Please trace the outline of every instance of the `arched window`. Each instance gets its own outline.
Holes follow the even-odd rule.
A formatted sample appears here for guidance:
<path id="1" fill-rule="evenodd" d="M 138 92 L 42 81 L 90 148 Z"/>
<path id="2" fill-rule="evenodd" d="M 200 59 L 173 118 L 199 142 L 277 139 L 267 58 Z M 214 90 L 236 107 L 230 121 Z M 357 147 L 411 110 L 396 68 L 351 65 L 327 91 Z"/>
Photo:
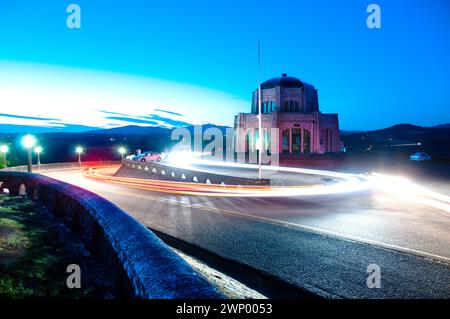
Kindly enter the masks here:
<path id="1" fill-rule="evenodd" d="M 261 111 L 263 114 L 267 114 L 276 110 L 276 103 L 272 101 L 267 101 L 263 103 L 262 104 Z"/>
<path id="2" fill-rule="evenodd" d="M 284 106 L 282 110 L 284 112 L 300 112 L 300 105 L 298 101 L 290 100 L 284 102 Z"/>

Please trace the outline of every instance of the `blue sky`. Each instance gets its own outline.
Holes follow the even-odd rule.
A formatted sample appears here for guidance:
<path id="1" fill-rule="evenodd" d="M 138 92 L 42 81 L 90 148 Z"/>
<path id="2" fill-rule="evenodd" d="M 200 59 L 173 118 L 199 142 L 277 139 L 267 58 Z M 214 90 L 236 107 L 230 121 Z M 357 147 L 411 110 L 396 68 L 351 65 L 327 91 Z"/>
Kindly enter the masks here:
<path id="1" fill-rule="evenodd" d="M 377 1 L 347 0 L 338 1 L 322 0 L 239 1 L 235 0 L 158 1 L 54 0 L 27 1 L 23 0 L 1 0 L 0 8 L 0 94 L 0 124 L 55 125 L 72 125 L 109 127 L 148 121 L 147 125 L 154 123 L 176 125 L 186 122 L 232 124 L 234 113 L 250 110 L 251 91 L 256 88 L 256 41 L 262 41 L 262 75 L 264 79 L 287 73 L 315 85 L 319 92 L 319 102 L 323 112 L 339 112 L 341 128 L 349 130 L 373 129 L 406 122 L 426 126 L 450 122 L 450 90 L 448 78 L 450 71 L 450 4 L 447 0 Z M 366 6 L 372 2 L 381 5 L 382 29 L 369 30 L 366 25 Z M 66 25 L 66 6 L 76 2 L 81 8 L 82 29 L 68 29 Z M 120 113 L 114 116 L 101 111 Z M 30 100 L 39 102 L 30 107 Z"/>

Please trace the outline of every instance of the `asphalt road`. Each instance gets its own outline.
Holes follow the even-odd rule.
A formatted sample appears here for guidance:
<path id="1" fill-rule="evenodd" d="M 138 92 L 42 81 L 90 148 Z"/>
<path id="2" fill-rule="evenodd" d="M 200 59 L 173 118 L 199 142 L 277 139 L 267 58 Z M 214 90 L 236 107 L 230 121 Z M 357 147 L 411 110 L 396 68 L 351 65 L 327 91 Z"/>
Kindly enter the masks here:
<path id="1" fill-rule="evenodd" d="M 66 170 L 59 172 L 48 172 L 47 175 L 88 189 L 111 201 L 147 226 L 226 258 L 254 268 L 304 289 L 329 297 L 360 298 L 450 298 L 450 213 L 405 196 L 396 196 L 379 188 L 345 194 L 274 198 L 236 198 L 172 195 L 87 179 L 78 170 Z M 381 289 L 367 288 L 367 266 L 375 263 L 381 268 Z M 296 180 L 293 176 L 283 176 L 279 180 Z"/>

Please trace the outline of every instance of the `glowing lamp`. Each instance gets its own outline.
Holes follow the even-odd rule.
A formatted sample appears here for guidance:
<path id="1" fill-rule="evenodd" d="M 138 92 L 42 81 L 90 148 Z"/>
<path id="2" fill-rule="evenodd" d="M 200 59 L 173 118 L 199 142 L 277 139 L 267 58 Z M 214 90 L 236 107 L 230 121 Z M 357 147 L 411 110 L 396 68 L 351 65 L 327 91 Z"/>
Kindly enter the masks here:
<path id="1" fill-rule="evenodd" d="M 35 137 L 29 134 L 27 134 L 22 138 L 21 143 L 26 149 L 30 149 L 34 147 L 35 146 L 37 141 Z"/>

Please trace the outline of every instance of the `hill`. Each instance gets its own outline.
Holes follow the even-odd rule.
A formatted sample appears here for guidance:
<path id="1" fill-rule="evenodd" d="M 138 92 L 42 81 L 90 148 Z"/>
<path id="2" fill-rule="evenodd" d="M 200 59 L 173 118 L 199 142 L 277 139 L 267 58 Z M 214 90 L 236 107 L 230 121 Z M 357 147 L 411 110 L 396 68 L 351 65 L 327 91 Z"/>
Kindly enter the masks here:
<path id="1" fill-rule="evenodd" d="M 416 151 L 424 151 L 434 156 L 439 156 L 450 157 L 450 128 L 442 127 L 424 127 L 407 124 L 399 124 L 391 127 L 378 130 L 363 132 L 359 132 L 342 135 L 342 141 L 349 151 L 360 151 L 369 150 L 383 152 L 401 152 L 410 153 Z"/>
<path id="2" fill-rule="evenodd" d="M 83 160 L 90 161 L 121 159 L 117 149 L 122 145 L 131 153 L 137 149 L 146 150 L 152 150 L 161 152 L 170 147 L 178 141 L 171 141 L 171 129 L 160 127 L 138 126 L 133 125 L 109 129 L 100 129 L 90 130 L 86 132 L 72 133 L 54 132 L 37 132 L 31 131 L 36 137 L 43 149 L 41 156 L 42 163 L 77 161 L 77 156 L 74 149 L 79 145 L 85 149 Z M 14 132 L 10 133 L 0 133 L 0 144 L 9 144 L 10 150 L 7 157 L 10 166 L 26 163 L 26 153 L 20 143 L 23 133 Z M 203 130 L 213 127 L 217 127 L 223 132 L 227 127 L 208 124 L 203 126 Z M 194 126 L 188 126 L 187 129 L 192 133 L 194 129 Z"/>

